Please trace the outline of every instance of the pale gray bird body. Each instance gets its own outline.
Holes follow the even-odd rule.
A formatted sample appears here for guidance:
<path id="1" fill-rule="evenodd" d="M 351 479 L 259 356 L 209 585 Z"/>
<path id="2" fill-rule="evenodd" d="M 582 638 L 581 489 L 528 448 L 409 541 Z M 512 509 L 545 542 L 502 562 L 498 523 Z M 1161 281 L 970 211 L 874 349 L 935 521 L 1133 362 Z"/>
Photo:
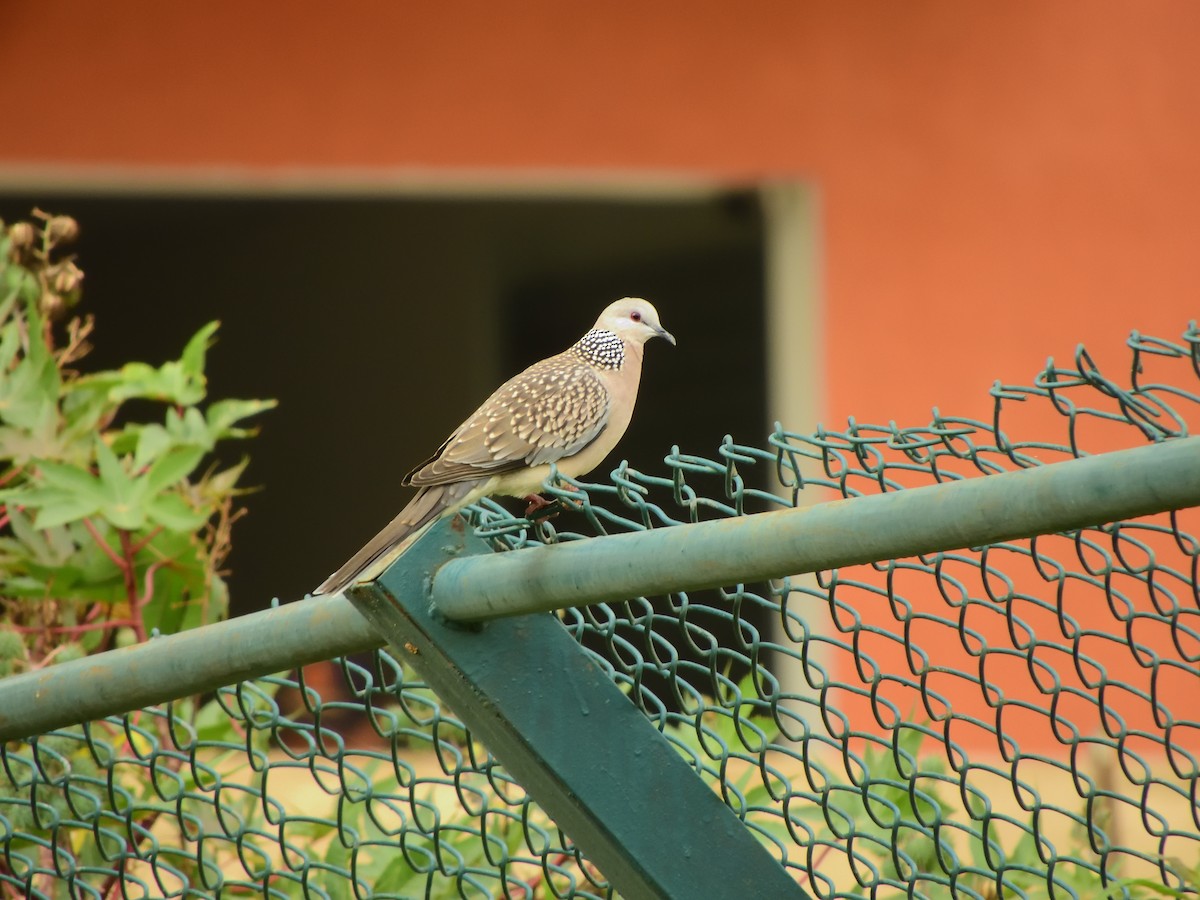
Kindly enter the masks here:
<path id="1" fill-rule="evenodd" d="M 429 460 L 405 476 L 403 484 L 419 488 L 416 496 L 382 531 L 317 589 L 318 594 L 336 593 L 354 582 L 371 578 L 396 557 L 414 535 L 429 524 L 484 497 L 498 495 L 525 497 L 538 492 L 554 464 L 563 475 L 577 479 L 593 470 L 613 449 L 629 426 L 640 381 L 644 344 L 653 337 L 676 341 L 660 324 L 654 305 L 639 298 L 623 298 L 607 307 L 590 330 L 568 350 L 532 365 L 497 389 L 443 444 Z"/>

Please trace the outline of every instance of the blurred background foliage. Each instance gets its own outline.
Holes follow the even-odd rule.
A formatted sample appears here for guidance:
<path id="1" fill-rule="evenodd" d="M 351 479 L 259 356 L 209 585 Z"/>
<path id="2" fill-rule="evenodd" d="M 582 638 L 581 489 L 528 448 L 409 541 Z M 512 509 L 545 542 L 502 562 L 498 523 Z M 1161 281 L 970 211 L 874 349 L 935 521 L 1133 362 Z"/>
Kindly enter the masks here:
<path id="1" fill-rule="evenodd" d="M 205 324 L 187 343 L 179 358 L 157 365 L 131 361 L 115 369 L 87 372 L 84 367 L 95 328 L 94 317 L 74 313 L 82 294 L 83 273 L 67 250 L 79 231 L 74 218 L 35 211 L 32 221 L 0 222 L 0 620 L 0 676 L 107 649 L 160 632 L 169 633 L 222 619 L 229 605 L 222 566 L 228 552 L 246 458 L 223 462 L 214 453 L 221 442 L 253 436 L 243 421 L 276 405 L 270 400 L 207 400 L 205 357 L 219 325 Z"/>

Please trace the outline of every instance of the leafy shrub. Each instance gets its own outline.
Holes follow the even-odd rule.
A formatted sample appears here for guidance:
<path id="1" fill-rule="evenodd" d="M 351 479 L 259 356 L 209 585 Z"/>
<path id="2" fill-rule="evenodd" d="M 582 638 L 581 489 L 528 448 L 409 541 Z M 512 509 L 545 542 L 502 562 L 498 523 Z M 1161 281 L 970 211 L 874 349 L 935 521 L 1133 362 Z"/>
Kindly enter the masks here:
<path id="1" fill-rule="evenodd" d="M 222 467 L 211 455 L 219 442 L 252 436 L 242 421 L 275 405 L 270 400 L 223 400 L 206 403 L 205 361 L 219 323 L 206 324 L 187 344 L 179 358 L 157 366 L 135 361 L 114 370 L 85 373 L 75 367 L 88 354 L 95 320 L 71 314 L 80 298 L 83 273 L 63 249 L 79 231 L 72 218 L 35 212 L 35 222 L 0 223 L 0 621 L 0 676 L 147 638 L 155 630 L 168 633 L 218 620 L 228 607 L 221 567 L 227 554 L 246 460 Z"/>

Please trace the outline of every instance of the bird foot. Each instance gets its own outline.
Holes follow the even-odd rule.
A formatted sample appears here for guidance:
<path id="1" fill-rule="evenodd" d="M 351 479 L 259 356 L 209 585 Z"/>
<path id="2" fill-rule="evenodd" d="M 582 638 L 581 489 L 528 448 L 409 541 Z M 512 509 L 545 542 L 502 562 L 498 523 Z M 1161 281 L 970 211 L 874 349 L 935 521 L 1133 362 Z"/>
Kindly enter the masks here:
<path id="1" fill-rule="evenodd" d="M 531 494 L 524 498 L 528 504 L 525 513 L 525 518 L 532 520 L 543 520 L 556 517 L 564 509 L 579 510 L 583 508 L 583 502 L 566 499 L 562 497 L 551 500 L 539 494 Z M 565 488 L 570 491 L 579 491 L 574 485 L 564 484 Z"/>
<path id="2" fill-rule="evenodd" d="M 573 500 L 565 498 L 558 498 L 557 502 L 563 507 L 578 511 L 583 509 L 584 504 L 582 500 Z M 561 484 L 566 490 L 578 493 L 580 489 L 573 485 L 565 482 Z"/>
<path id="3" fill-rule="evenodd" d="M 535 493 L 524 498 L 528 505 L 524 514 L 526 519 L 533 520 L 542 520 L 555 517 L 559 514 L 560 508 L 557 501 L 549 500 L 543 496 Z"/>

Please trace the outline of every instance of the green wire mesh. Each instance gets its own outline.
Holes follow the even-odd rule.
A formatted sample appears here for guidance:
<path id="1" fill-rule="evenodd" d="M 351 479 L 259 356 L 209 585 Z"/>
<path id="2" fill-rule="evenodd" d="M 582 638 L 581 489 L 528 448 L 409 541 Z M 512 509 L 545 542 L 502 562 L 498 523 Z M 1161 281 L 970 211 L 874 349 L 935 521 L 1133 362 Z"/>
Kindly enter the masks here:
<path id="1" fill-rule="evenodd" d="M 567 610 L 562 622 L 811 894 L 817 897 L 1186 897 L 1200 893 L 1200 621 L 1197 509 L 1066 533 L 729 588 Z M 611 897 L 609 884 L 425 686 L 383 651 L 334 663 L 324 697 L 313 685 L 318 669 L 229 686 L 212 698 L 169 704 L 6 745 L 0 753 L 0 897 Z M 660 476 L 620 466 L 608 481 L 551 488 L 573 510 L 534 524 L 485 502 L 471 512 L 477 529 L 502 549 L 656 527 L 995 473 L 1190 434 L 1200 421 L 1200 333 L 1193 322 L 1179 342 L 1131 336 L 1132 366 L 1121 381 L 1105 375 L 1082 347 L 1069 367 L 1050 365 L 1029 385 L 995 385 L 991 422 L 943 416 L 917 428 L 857 424 L 809 436 L 777 429 L 762 448 L 724 441 L 713 459 L 672 451 Z"/>

